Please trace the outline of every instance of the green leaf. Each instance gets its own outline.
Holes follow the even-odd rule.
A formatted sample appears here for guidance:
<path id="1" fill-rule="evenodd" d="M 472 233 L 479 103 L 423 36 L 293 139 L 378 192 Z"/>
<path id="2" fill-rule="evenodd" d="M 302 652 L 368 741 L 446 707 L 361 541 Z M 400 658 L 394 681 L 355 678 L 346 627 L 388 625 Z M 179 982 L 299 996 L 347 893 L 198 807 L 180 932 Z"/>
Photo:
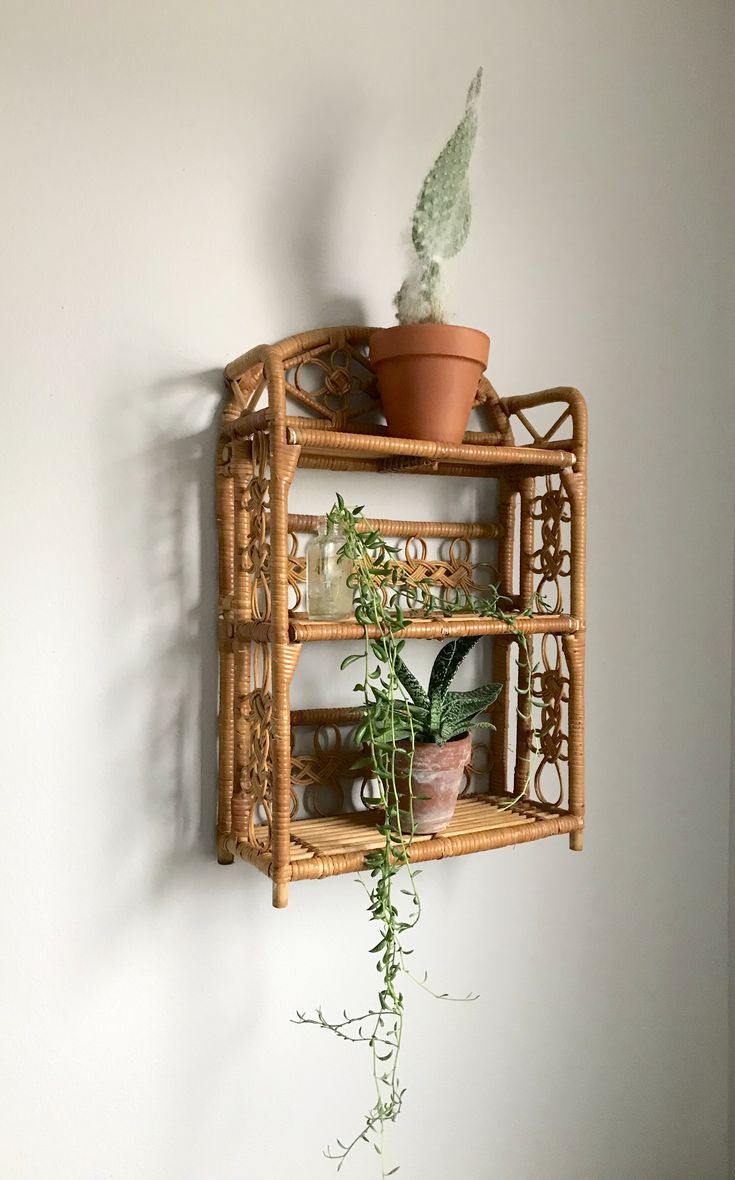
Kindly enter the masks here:
<path id="1" fill-rule="evenodd" d="M 340 665 L 340 670 L 343 670 L 353 663 L 364 658 L 361 653 L 352 653 L 343 659 Z"/>

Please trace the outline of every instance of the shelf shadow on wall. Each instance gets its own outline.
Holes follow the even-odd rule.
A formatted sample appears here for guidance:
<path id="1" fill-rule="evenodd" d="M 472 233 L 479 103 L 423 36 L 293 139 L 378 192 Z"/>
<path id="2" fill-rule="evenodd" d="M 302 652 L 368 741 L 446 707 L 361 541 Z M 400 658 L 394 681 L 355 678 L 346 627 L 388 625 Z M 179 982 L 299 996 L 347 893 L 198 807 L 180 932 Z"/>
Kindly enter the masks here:
<path id="1" fill-rule="evenodd" d="M 216 446 L 225 391 L 221 370 L 213 370 L 170 382 L 171 391 L 185 387 L 195 392 L 198 407 L 192 415 L 208 419 L 200 430 L 159 442 L 150 475 L 154 491 L 148 525 L 153 593 L 165 595 L 168 606 L 161 604 L 165 639 L 161 647 L 158 681 L 162 697 L 152 713 L 149 748 L 155 778 L 162 769 L 172 785 L 168 811 L 172 827 L 172 855 L 196 854 L 209 860 L 215 855 L 217 772 L 217 548 L 214 475 Z M 165 395 L 168 382 L 160 383 Z"/>
<path id="2" fill-rule="evenodd" d="M 114 431 L 107 430 L 102 516 L 106 575 L 111 586 L 106 664 L 112 669 L 113 683 L 104 703 L 109 786 L 117 798 L 111 812 L 111 846 L 118 858 L 122 888 L 138 876 L 141 851 L 155 887 L 168 888 L 175 873 L 193 860 L 214 863 L 217 774 L 216 739 L 217 691 L 217 551 L 214 476 L 216 442 L 225 392 L 221 369 L 161 379 L 149 385 L 141 399 L 118 403 Z"/>

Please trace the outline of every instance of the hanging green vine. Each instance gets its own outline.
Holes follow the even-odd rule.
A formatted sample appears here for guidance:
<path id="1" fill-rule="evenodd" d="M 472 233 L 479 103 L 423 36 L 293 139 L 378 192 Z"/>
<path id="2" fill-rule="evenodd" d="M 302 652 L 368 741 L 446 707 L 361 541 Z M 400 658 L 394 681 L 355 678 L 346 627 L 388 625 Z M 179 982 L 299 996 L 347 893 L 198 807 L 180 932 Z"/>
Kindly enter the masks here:
<path id="1" fill-rule="evenodd" d="M 426 978 L 416 978 L 405 965 L 411 950 L 404 941 L 420 920 L 421 902 L 417 886 L 419 871 L 410 862 L 413 822 L 402 822 L 399 804 L 399 779 L 410 776 L 416 733 L 401 652 L 406 642 L 399 636 L 407 624 L 406 607 L 449 613 L 430 581 L 411 579 L 399 561 L 399 551 L 365 520 L 362 507 L 348 508 L 339 494 L 327 518 L 346 538 L 339 557 L 351 560 L 355 620 L 365 629 L 362 648 L 343 659 L 341 668 L 360 667 L 355 689 L 362 696 L 362 717 L 355 734 L 355 744 L 365 752 L 354 764 L 376 792 L 363 800 L 377 815 L 377 828 L 384 840 L 380 848 L 365 857 L 370 877 L 366 887 L 370 920 L 378 925 L 377 941 L 370 951 L 376 958 L 380 981 L 375 1005 L 368 1012 L 331 1022 L 319 1007 L 313 1017 L 298 1011 L 295 1022 L 326 1028 L 341 1040 L 370 1046 L 375 1099 L 355 1136 L 324 1153 L 341 1168 L 354 1148 L 361 1143 L 371 1144 L 379 1157 L 381 1179 L 398 1173 L 398 1166 L 387 1168 L 384 1148 L 386 1126 L 398 1119 L 405 1095 L 398 1074 L 404 1022 L 405 1001 L 401 983 L 404 976 L 442 1000 L 455 998 L 429 989 Z M 481 596 L 461 599 L 451 607 L 451 613 L 470 611 L 505 622 L 519 645 L 519 713 L 531 722 L 533 672 L 527 636 L 518 628 L 518 619 L 532 612 L 504 611 L 500 594 L 494 588 Z M 394 884 L 399 873 L 404 879 L 397 893 Z M 398 742 L 408 743 L 408 760 L 404 749 L 397 750 Z M 533 730 L 532 749 L 538 744 Z M 527 791 L 530 770 L 522 792 Z"/>

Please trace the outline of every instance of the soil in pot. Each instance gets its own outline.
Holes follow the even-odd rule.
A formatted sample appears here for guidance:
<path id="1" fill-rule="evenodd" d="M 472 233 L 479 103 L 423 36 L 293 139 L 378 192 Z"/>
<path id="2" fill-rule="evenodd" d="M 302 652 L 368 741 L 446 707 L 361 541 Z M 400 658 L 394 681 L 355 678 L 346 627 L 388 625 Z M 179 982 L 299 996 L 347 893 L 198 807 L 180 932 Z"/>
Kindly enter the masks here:
<path id="1" fill-rule="evenodd" d="M 444 830 L 454 815 L 458 796 L 464 785 L 464 773 L 471 754 L 471 738 L 469 734 L 442 745 L 430 744 L 417 744 L 414 749 L 410 784 L 407 776 L 397 778 L 402 831 L 407 835 L 413 833 L 419 835 L 434 834 Z M 402 743 L 404 749 L 410 749 L 408 743 Z"/>
<path id="2" fill-rule="evenodd" d="M 475 329 L 448 324 L 424 323 L 395 326 L 377 331 L 370 337 L 370 358 L 377 375 L 382 404 L 390 436 L 461 444 L 466 429 L 480 378 L 488 362 L 490 340 L 486 334 Z"/>

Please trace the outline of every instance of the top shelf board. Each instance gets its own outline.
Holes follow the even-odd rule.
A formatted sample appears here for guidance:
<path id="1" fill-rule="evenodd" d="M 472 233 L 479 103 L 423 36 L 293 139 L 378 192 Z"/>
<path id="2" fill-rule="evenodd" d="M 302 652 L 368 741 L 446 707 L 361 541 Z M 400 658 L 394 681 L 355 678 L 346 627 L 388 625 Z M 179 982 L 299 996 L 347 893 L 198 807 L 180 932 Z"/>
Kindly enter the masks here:
<path id="1" fill-rule="evenodd" d="M 498 468 L 504 470 L 510 467 L 528 469 L 528 474 L 558 472 L 574 465 L 577 459 L 573 452 L 560 448 L 548 449 L 475 444 L 471 443 L 452 444 L 423 440 L 396 438 L 380 435 L 350 433 L 290 425 L 287 429 L 287 443 L 301 447 L 300 465 L 307 466 L 309 457 L 320 457 L 320 466 L 344 469 L 346 463 L 359 469 L 396 470 L 435 470 L 450 474 L 467 474 L 469 468 L 492 469 L 481 473 L 494 474 Z"/>
<path id="2" fill-rule="evenodd" d="M 388 437 L 384 427 L 370 427 L 358 433 L 330 429 L 302 417 L 286 416 L 286 442 L 297 449 L 299 466 L 333 470 L 375 471 L 423 474 L 500 476 L 514 470 L 528 476 L 549 474 L 574 467 L 577 461 L 571 440 L 556 440 L 547 447 L 512 446 L 502 445 L 500 434 L 468 431 L 459 445 L 426 440 Z M 269 431 L 272 421 L 271 410 L 265 409 L 241 415 L 230 427 L 232 437 L 249 437 L 259 431 Z"/>

